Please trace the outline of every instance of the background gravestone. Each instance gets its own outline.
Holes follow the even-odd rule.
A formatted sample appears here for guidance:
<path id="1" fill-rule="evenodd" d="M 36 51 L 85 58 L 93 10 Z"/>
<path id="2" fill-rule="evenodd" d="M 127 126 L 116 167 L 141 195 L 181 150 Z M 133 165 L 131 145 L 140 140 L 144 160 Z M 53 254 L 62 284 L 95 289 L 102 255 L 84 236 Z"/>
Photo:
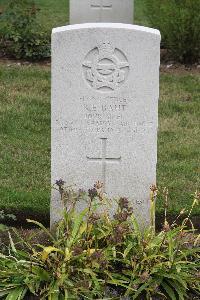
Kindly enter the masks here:
<path id="1" fill-rule="evenodd" d="M 70 0 L 70 24 L 90 23 L 93 22 L 101 22 L 124 23 L 133 24 L 133 12 L 134 8 L 133 5 L 134 0 Z"/>
<path id="2" fill-rule="evenodd" d="M 159 31 L 152 29 L 138 26 L 121 24 L 98 24 L 91 24 L 73 25 L 54 29 L 52 36 L 52 183 L 61 178 L 69 185 L 77 184 L 77 188 L 90 189 L 98 179 L 104 183 L 106 193 L 111 197 L 116 196 L 124 196 L 130 199 L 141 222 L 149 223 L 149 205 L 150 185 L 156 183 L 157 141 L 158 111 L 159 81 L 160 41 Z M 60 204 L 58 192 L 53 190 L 51 204 L 51 223 L 58 221 Z"/>

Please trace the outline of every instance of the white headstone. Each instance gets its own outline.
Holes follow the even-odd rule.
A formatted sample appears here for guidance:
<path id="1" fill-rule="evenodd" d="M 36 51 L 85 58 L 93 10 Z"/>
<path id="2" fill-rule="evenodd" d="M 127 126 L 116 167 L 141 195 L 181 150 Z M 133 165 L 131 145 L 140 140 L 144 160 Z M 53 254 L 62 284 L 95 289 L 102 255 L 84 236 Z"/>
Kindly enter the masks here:
<path id="1" fill-rule="evenodd" d="M 120 24 L 95 24 L 73 25 L 54 29 L 52 36 L 52 183 L 61 178 L 69 185 L 76 184 L 78 188 L 88 189 L 92 187 L 97 180 L 104 182 L 105 190 L 109 197 L 122 196 L 130 199 L 141 222 L 149 223 L 149 205 L 150 185 L 156 183 L 157 141 L 158 111 L 159 82 L 160 42 L 160 33 L 156 30 L 139 26 Z M 59 217 L 60 200 L 57 192 L 53 190 L 51 202 L 51 222 L 54 223 Z"/>
<path id="2" fill-rule="evenodd" d="M 133 24 L 133 12 L 134 8 L 133 6 L 134 0 L 70 0 L 70 24 L 76 24 L 94 22 L 103 22 L 122 23 Z"/>

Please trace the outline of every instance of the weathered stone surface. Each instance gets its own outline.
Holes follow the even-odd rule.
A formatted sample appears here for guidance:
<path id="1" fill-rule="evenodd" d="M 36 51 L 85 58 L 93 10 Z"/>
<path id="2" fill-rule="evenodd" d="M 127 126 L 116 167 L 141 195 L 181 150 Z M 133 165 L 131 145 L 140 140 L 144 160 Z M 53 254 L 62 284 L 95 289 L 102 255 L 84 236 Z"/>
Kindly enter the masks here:
<path id="1" fill-rule="evenodd" d="M 134 0 L 70 0 L 70 24 L 75 24 L 95 22 L 104 22 L 123 23 L 132 24 L 133 20 Z"/>
<path id="2" fill-rule="evenodd" d="M 117 196 L 126 196 L 131 200 L 140 222 L 149 223 L 149 186 L 156 183 L 157 141 L 158 111 L 159 81 L 160 35 L 157 30 L 138 26 L 121 24 L 102 24 L 98 23 L 67 26 L 54 29 L 52 36 L 52 184 L 61 177 L 68 185 L 76 184 L 78 188 L 90 189 L 97 180 L 104 182 L 106 192 L 110 197 Z M 58 193 L 53 190 L 51 204 L 51 223 L 55 222 L 59 217 L 60 202 Z"/>

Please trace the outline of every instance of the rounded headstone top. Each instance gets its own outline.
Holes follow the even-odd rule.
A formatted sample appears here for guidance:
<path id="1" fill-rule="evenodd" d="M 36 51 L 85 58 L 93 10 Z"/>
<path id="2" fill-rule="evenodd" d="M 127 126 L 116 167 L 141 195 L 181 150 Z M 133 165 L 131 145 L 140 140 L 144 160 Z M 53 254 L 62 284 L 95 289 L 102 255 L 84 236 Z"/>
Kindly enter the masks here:
<path id="1" fill-rule="evenodd" d="M 156 29 L 142 26 L 129 24 L 117 23 L 86 23 L 82 24 L 78 24 L 65 26 L 54 28 L 53 27 L 52 34 L 68 31 L 74 30 L 98 28 L 119 29 L 124 29 L 137 31 L 142 32 L 150 33 L 155 35 L 160 36 L 160 31 Z"/>

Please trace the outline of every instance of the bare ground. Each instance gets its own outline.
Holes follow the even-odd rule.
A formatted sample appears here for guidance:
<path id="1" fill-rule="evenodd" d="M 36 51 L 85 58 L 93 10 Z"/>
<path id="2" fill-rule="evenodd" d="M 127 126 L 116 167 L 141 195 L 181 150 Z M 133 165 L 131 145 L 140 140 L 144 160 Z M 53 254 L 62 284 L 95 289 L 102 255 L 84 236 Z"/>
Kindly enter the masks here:
<path id="1" fill-rule="evenodd" d="M 197 64 L 187 65 L 181 64 L 168 60 L 170 61 L 161 63 L 160 68 L 161 73 L 176 74 L 184 75 L 195 74 L 200 74 L 200 64 L 196 63 Z M 5 57 L 1 57 L 0 60 L 0 65 L 3 64 L 8 66 L 14 66 L 18 67 L 23 66 L 38 66 L 45 67 L 49 68 L 51 65 L 51 60 L 47 59 L 43 61 L 36 62 L 32 62 L 24 60 L 18 60 L 10 59 Z"/>

